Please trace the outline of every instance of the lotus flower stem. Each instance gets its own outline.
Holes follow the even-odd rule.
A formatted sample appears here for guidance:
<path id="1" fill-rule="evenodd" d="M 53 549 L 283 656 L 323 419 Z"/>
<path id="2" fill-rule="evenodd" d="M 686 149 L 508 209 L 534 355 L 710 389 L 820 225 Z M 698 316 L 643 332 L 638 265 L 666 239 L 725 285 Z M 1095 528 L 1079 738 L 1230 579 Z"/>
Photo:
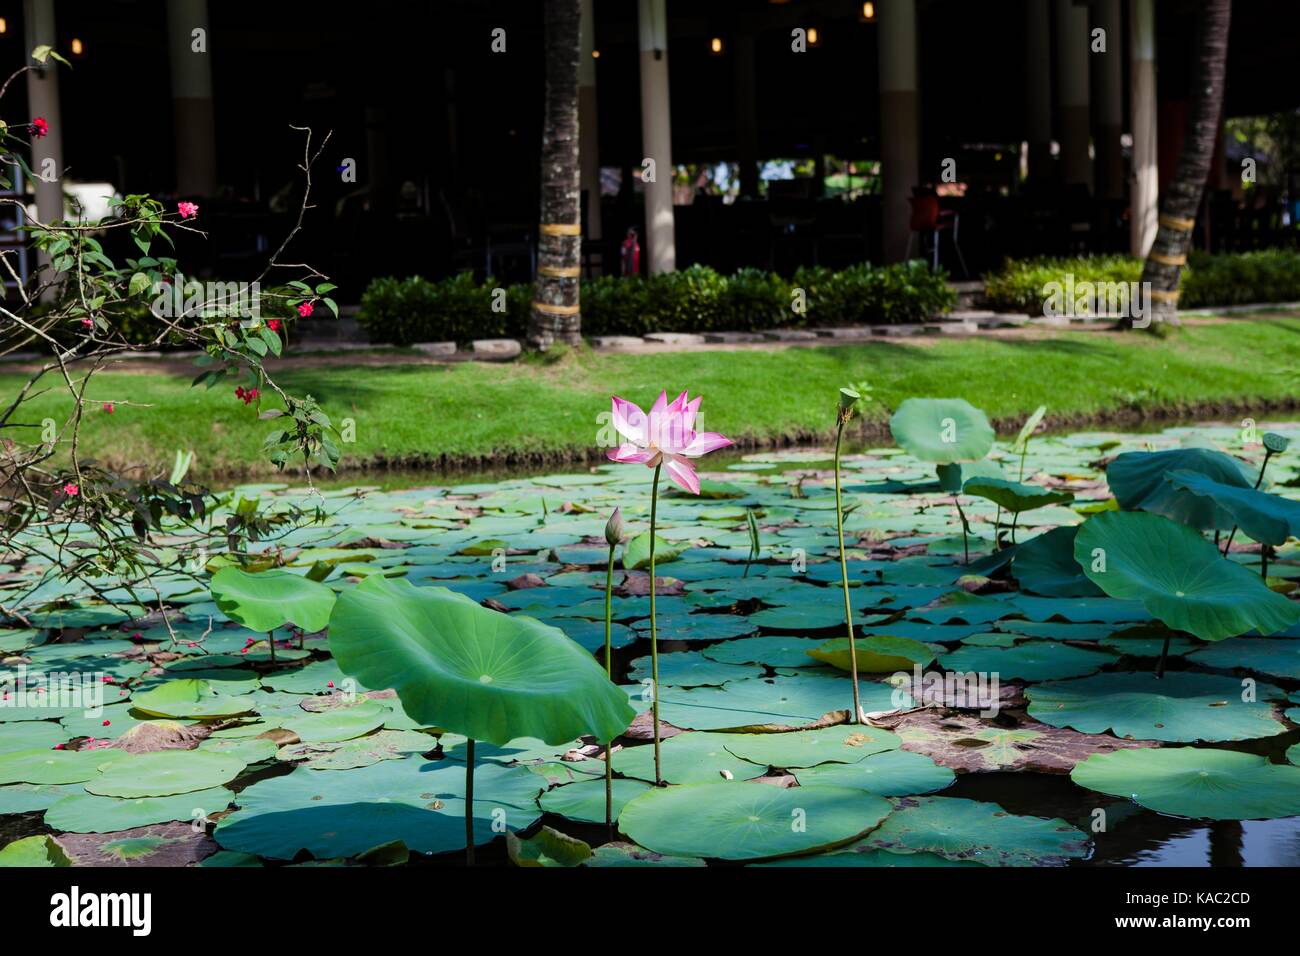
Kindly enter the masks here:
<path id="1" fill-rule="evenodd" d="M 1261 578 L 1266 584 L 1267 578 L 1267 570 L 1270 550 L 1271 546 L 1264 543 L 1261 547 Z"/>
<path id="2" fill-rule="evenodd" d="M 615 556 L 615 544 L 611 541 L 609 548 L 605 597 L 605 666 L 607 679 L 612 680 L 612 579 Z M 606 827 L 612 838 L 612 757 L 613 741 L 606 742 L 605 763 L 605 792 L 606 804 L 605 809 Z"/>
<path id="3" fill-rule="evenodd" d="M 1167 632 L 1165 635 L 1160 657 L 1156 672 L 1156 677 L 1161 680 L 1164 675 L 1166 661 L 1170 644 L 1170 639 L 1171 635 Z"/>
<path id="4" fill-rule="evenodd" d="M 274 635 L 273 631 L 268 633 L 268 643 L 270 651 L 270 662 L 273 669 L 276 665 L 275 644 Z"/>
<path id="5" fill-rule="evenodd" d="M 954 504 L 959 515 L 962 528 L 964 564 L 969 564 L 968 533 L 968 522 L 961 507 L 958 496 L 954 494 Z"/>
<path id="6" fill-rule="evenodd" d="M 849 647 L 853 700 L 853 709 L 850 723 L 861 723 L 861 713 L 856 658 L 856 650 L 844 540 L 843 521 L 843 512 L 841 502 L 841 482 L 840 459 L 842 434 L 847 417 L 843 413 L 839 417 L 834 457 L 835 497 L 838 541 L 847 635 Z"/>
<path id="7" fill-rule="evenodd" d="M 467 740 L 466 753 L 466 786 L 465 809 L 466 855 L 467 866 L 475 866 L 475 844 L 473 828 L 473 796 L 475 749 L 475 740 L 471 738 Z"/>
<path id="8" fill-rule="evenodd" d="M 1261 465 L 1261 469 L 1253 488 L 1258 491 L 1262 483 L 1269 460 L 1273 454 L 1272 450 L 1266 447 L 1264 460 Z M 1234 537 L 1238 527 L 1234 525 L 1230 533 L 1226 544 L 1222 552 L 1225 558 L 1230 549 Z"/>
<path id="9" fill-rule="evenodd" d="M 651 631 L 652 686 L 652 710 L 655 772 L 655 782 L 658 787 L 663 785 L 661 770 L 661 745 L 659 719 L 659 689 L 656 602 L 656 592 L 657 588 L 655 554 L 657 503 L 657 494 L 662 464 L 662 460 L 655 467 L 652 483 L 652 495 L 649 537 L 650 609 Z"/>

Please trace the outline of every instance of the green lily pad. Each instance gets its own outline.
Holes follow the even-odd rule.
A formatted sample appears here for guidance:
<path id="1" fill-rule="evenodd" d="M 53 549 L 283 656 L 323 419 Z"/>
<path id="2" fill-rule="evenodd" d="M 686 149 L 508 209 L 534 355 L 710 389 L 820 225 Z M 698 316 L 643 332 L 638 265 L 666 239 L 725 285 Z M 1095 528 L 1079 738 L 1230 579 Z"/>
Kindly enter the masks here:
<path id="1" fill-rule="evenodd" d="M 791 857 L 752 865 L 759 867 L 801 867 L 832 868 L 853 867 L 884 868 L 981 867 L 980 863 L 974 861 L 954 860 L 936 854 L 924 852 L 898 853 L 881 850 L 861 849 L 851 849 L 807 856 Z"/>
<path id="2" fill-rule="evenodd" d="M 1020 544 L 1012 560 L 1012 572 L 1022 588 L 1030 592 L 1049 597 L 1084 597 L 1099 596 L 1104 593 L 1084 573 L 1074 555 L 1074 546 L 1078 526 L 1056 528 Z"/>
<path id="3" fill-rule="evenodd" d="M 739 730 L 772 727 L 801 727 L 815 722 L 835 711 L 849 711 L 852 706 L 852 685 L 848 677 L 796 673 L 730 682 L 720 687 L 703 687 L 684 690 L 664 688 L 660 694 L 660 718 L 676 726 L 698 730 Z M 883 683 L 859 678 L 860 704 L 868 714 L 892 711 L 911 703 L 906 694 L 899 694 L 896 703 L 894 689 Z"/>
<path id="4" fill-rule="evenodd" d="M 232 780 L 244 770 L 246 763 L 232 756 L 199 751 L 165 750 L 151 753 L 127 754 L 112 759 L 97 776 L 86 781 L 84 785 L 88 793 L 101 796 L 133 799 L 140 797 L 163 797 L 212 789 Z"/>
<path id="5" fill-rule="evenodd" d="M 1245 489 L 1253 487 L 1254 478 L 1238 460 L 1217 450 L 1202 448 L 1183 448 L 1156 452 L 1130 452 L 1119 455 L 1107 467 L 1107 481 L 1121 508 L 1127 511 L 1147 511 L 1197 529 L 1230 529 L 1236 521 L 1231 514 L 1211 499 L 1175 489 L 1166 479 L 1174 471 L 1192 471 L 1220 483 Z"/>
<path id="6" fill-rule="evenodd" d="M 624 806 L 618 828 L 641 846 L 665 855 L 740 860 L 756 860 L 811 852 L 849 842 L 874 827 L 891 812 L 888 801 L 858 789 L 816 786 L 783 789 L 759 783 L 724 782 L 651 789 Z"/>
<path id="7" fill-rule="evenodd" d="M 1300 767 L 1270 763 L 1263 756 L 1220 749 L 1179 747 L 1153 750 L 1125 750 L 1095 755 L 1077 765 L 1071 775 L 1074 782 L 1089 789 L 1125 798 L 1158 812 L 1184 817 L 1223 820 L 1270 819 L 1300 815 Z"/>
<path id="8" fill-rule="evenodd" d="M 382 730 L 376 733 L 341 741 L 322 741 L 285 746 L 278 749 L 275 755 L 277 759 L 318 770 L 348 770 L 369 766 L 382 760 L 394 760 L 431 751 L 437 745 L 434 737 L 418 731 L 400 730 Z"/>
<path id="9" fill-rule="evenodd" d="M 53 837 L 45 835 L 36 835 L 17 840 L 0 849 L 0 867 L 42 868 L 51 867 L 67 867 L 73 865 L 60 845 Z"/>
<path id="10" fill-rule="evenodd" d="M 762 666 L 723 663 L 710 659 L 697 651 L 659 654 L 659 681 L 661 685 L 687 687 L 724 684 L 728 681 L 762 676 L 765 672 Z M 634 659 L 630 664 L 629 680 L 639 682 L 651 677 L 651 658 L 647 656 Z"/>
<path id="11" fill-rule="evenodd" d="M 1055 491 L 1035 485 L 995 478 L 973 477 L 964 482 L 962 489 L 965 494 L 990 500 L 1006 511 L 1016 514 L 1056 504 L 1067 504 L 1075 499 L 1071 492 Z"/>
<path id="12" fill-rule="evenodd" d="M 294 733 L 302 743 L 339 742 L 363 736 L 383 726 L 392 712 L 379 701 L 362 698 L 351 705 L 334 708 L 316 713 L 310 713 L 283 723 L 283 728 Z"/>
<path id="13" fill-rule="evenodd" d="M 254 701 L 248 696 L 229 696 L 222 694 L 207 680 L 189 678 L 166 681 L 149 690 L 134 695 L 131 700 L 132 709 L 145 715 L 170 718 L 199 719 L 216 719 L 250 713 L 254 710 Z"/>
<path id="14" fill-rule="evenodd" d="M 932 797 L 906 797 L 895 800 L 895 810 L 879 827 L 854 848 L 885 850 L 898 853 L 913 852 L 931 852 L 952 860 L 972 860 L 988 866 L 1044 866 L 1063 865 L 1070 859 L 1087 856 L 1089 840 L 1085 834 L 1063 820 L 1010 814 L 996 804 L 958 798 Z"/>
<path id="15" fill-rule="evenodd" d="M 13 751 L 0 756 L 0 785 L 19 783 L 47 785 L 82 783 L 97 775 L 99 766 L 107 760 L 103 753 L 96 751 L 48 750 Z"/>
<path id="16" fill-rule="evenodd" d="M 70 795 L 52 804 L 45 812 L 44 823 L 54 830 L 83 833 L 108 833 L 166 822 L 202 820 L 210 814 L 227 809 L 234 795 L 221 786 L 207 790 L 162 797 L 144 797 L 129 799 L 97 796 L 86 793 Z"/>
<path id="17" fill-rule="evenodd" d="M 521 867 L 548 867 L 552 866 L 567 867 L 578 866 L 590 858 L 592 853 L 591 847 L 586 843 L 544 825 L 535 835 L 523 840 L 513 833 L 507 833 L 508 854 L 512 862 Z"/>
<path id="18" fill-rule="evenodd" d="M 290 571 L 279 569 L 251 573 L 229 566 L 218 571 L 213 576 L 210 587 L 217 606 L 230 619 L 255 631 L 267 633 L 290 623 L 309 633 L 320 631 L 327 626 L 336 595 L 331 588 Z"/>
<path id="19" fill-rule="evenodd" d="M 929 646 L 913 639 L 883 634 L 874 634 L 855 640 L 856 658 L 858 673 L 875 674 L 911 671 L 915 665 L 924 666 L 934 660 L 935 656 Z M 807 653 L 815 659 L 845 672 L 851 672 L 851 658 L 848 638 L 837 638 L 825 642 Z"/>
<path id="20" fill-rule="evenodd" d="M 896 443 L 917 459 L 940 464 L 981 459 L 990 451 L 995 438 L 995 434 L 984 412 L 960 399 L 908 398 L 900 404 L 890 420 L 890 431 Z"/>
<path id="21" fill-rule="evenodd" d="M 824 641 L 817 638 L 807 638 L 783 635 L 741 638 L 706 647 L 700 652 L 703 656 L 716 661 L 733 664 L 754 663 L 780 668 L 816 666 L 820 664 L 809 656 L 808 651 L 821 645 Z"/>
<path id="22" fill-rule="evenodd" d="M 607 741 L 622 733 L 636 716 L 622 691 L 609 682 L 594 658 L 557 630 L 530 618 L 500 614 L 440 587 L 417 588 L 405 581 L 371 577 L 339 597 L 330 625 L 330 647 L 341 668 L 368 686 L 394 687 L 407 714 L 424 726 L 437 726 L 499 745 L 521 736 L 536 736 L 550 743 L 566 742 L 588 733 Z"/>
<path id="23" fill-rule="evenodd" d="M 1111 655 L 1051 641 L 1036 641 L 1030 640 L 1008 648 L 964 646 L 939 658 L 939 664 L 949 671 L 969 671 L 995 673 L 1003 680 L 1045 681 L 1085 675 L 1095 672 L 1116 659 Z"/>
<path id="24" fill-rule="evenodd" d="M 1300 680 L 1300 641 L 1288 639 L 1238 637 L 1203 647 L 1189 655 L 1189 659 L 1204 666 L 1219 669 L 1242 669 L 1293 680 Z"/>
<path id="25" fill-rule="evenodd" d="M 604 778 L 588 779 L 554 788 L 542 794 L 538 802 L 544 811 L 582 822 L 603 824 L 605 820 L 606 796 Z M 652 784 L 633 779 L 613 779 L 611 789 L 611 811 L 613 819 L 617 820 L 624 804 L 652 788 Z M 615 769 L 621 771 L 619 760 L 620 753 L 615 753 Z"/>
<path id="26" fill-rule="evenodd" d="M 1300 621 L 1300 606 L 1267 588 L 1253 572 L 1222 557 L 1216 548 L 1192 529 L 1154 514 L 1111 512 L 1094 516 L 1081 527 L 1076 538 L 1075 556 L 1089 578 L 1113 598 L 1140 600 L 1149 613 L 1173 629 L 1185 631 L 1203 640 L 1216 641 L 1255 629 L 1262 633 L 1272 633 Z"/>
<path id="27" fill-rule="evenodd" d="M 1265 684 L 1255 685 L 1256 700 L 1242 701 L 1247 688 L 1234 678 L 1190 672 L 1169 672 L 1161 679 L 1150 673 L 1103 673 L 1080 678 L 1031 686 L 1025 692 L 1030 701 L 1027 713 L 1044 723 L 1058 727 L 1070 727 L 1085 733 L 1102 733 L 1108 730 L 1123 738 L 1177 742 L 1247 740 L 1284 733 L 1287 728 L 1273 717 L 1270 701 L 1284 696 L 1278 689 Z"/>
<path id="28" fill-rule="evenodd" d="M 736 756 L 764 767 L 768 766 L 786 769 L 811 767 L 827 763 L 855 763 L 869 756 L 899 747 L 902 743 L 896 734 L 865 724 L 845 724 L 810 730 L 760 734 L 727 734 L 723 745 Z"/>
<path id="29" fill-rule="evenodd" d="M 747 780 L 766 774 L 766 765 L 759 765 L 740 758 L 726 748 L 732 735 L 697 731 L 679 734 L 661 742 L 661 778 L 671 783 L 707 783 L 725 779 Z M 624 776 L 652 782 L 655 780 L 654 749 L 650 744 L 634 747 L 628 747 L 615 753 L 614 770 Z"/>
<path id="30" fill-rule="evenodd" d="M 648 530 L 630 539 L 625 546 L 623 556 L 623 566 L 627 571 L 649 569 L 649 556 L 650 538 Z M 675 560 L 687 549 L 688 544 L 680 542 L 670 542 L 656 535 L 655 548 L 656 574 L 659 567 Z"/>
<path id="31" fill-rule="evenodd" d="M 885 797 L 930 793 L 947 787 L 955 780 L 955 774 L 950 768 L 940 766 L 923 754 L 900 750 L 888 750 L 851 764 L 829 763 L 796 771 L 795 776 L 801 786 L 826 785 L 861 789 Z"/>
<path id="32" fill-rule="evenodd" d="M 1273 545 L 1282 545 L 1290 537 L 1300 537 L 1300 503 L 1251 488 L 1218 482 L 1203 474 L 1186 470 L 1176 470 L 1168 473 L 1167 480 L 1173 488 L 1210 500 L 1231 515 L 1235 523 L 1253 540 Z"/>

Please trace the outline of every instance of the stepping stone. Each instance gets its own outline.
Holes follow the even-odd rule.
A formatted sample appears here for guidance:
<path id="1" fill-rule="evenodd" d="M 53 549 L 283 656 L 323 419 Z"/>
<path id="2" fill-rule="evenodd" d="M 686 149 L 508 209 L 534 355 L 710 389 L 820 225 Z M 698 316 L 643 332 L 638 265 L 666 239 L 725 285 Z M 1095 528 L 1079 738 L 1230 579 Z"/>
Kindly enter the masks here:
<path id="1" fill-rule="evenodd" d="M 959 322 L 983 320 L 992 318 L 995 314 L 992 310 L 954 310 L 950 312 L 935 316 L 933 320 L 940 321 L 950 321 Z"/>
<path id="2" fill-rule="evenodd" d="M 923 326 L 916 324 L 898 324 L 879 326 L 873 328 L 873 334 L 878 336 L 893 337 L 904 337 L 917 335 L 922 333 Z"/>
<path id="3" fill-rule="evenodd" d="M 615 349 L 640 348 L 646 346 L 646 341 L 640 337 L 634 336 L 612 335 L 592 336 L 589 341 L 595 349 Z"/>
<path id="4" fill-rule="evenodd" d="M 925 326 L 925 332 L 944 334 L 969 334 L 978 333 L 979 327 L 975 321 L 954 322 L 948 321 Z"/>
<path id="5" fill-rule="evenodd" d="M 991 329 L 1023 326 L 1029 323 L 1030 319 L 1029 315 L 1018 313 L 994 313 L 990 318 L 979 320 L 978 324 L 982 327 Z"/>
<path id="6" fill-rule="evenodd" d="M 763 338 L 770 341 L 787 342 L 808 341 L 817 339 L 817 335 L 812 331 L 796 329 L 779 329 L 766 331 L 762 333 Z"/>
<path id="7" fill-rule="evenodd" d="M 707 332 L 702 335 L 706 342 L 712 344 L 742 344 L 753 343 L 762 341 L 762 336 L 757 333 L 749 332 L 740 332 L 723 331 L 719 332 Z"/>
<path id="8" fill-rule="evenodd" d="M 1040 316 L 1029 318 L 1029 324 L 1041 326 L 1062 327 L 1068 327 L 1071 321 L 1068 316 Z"/>
<path id="9" fill-rule="evenodd" d="M 698 345 L 705 344 L 705 336 L 689 333 L 667 332 L 654 332 L 644 335 L 645 339 L 656 344 L 677 345 Z"/>
<path id="10" fill-rule="evenodd" d="M 470 344 L 474 357 L 496 360 L 504 360 L 518 357 L 522 351 L 522 346 L 516 339 L 487 339 L 483 340 L 475 340 Z"/>
<path id="11" fill-rule="evenodd" d="M 840 327 L 836 328 L 816 328 L 811 330 L 815 335 L 825 338 L 849 340 L 857 340 L 870 338 L 874 331 L 869 327 Z"/>
<path id="12" fill-rule="evenodd" d="M 425 354 L 433 356 L 451 356 L 456 353 L 457 347 L 455 342 L 426 342 L 424 343 L 413 343 L 412 348 Z"/>

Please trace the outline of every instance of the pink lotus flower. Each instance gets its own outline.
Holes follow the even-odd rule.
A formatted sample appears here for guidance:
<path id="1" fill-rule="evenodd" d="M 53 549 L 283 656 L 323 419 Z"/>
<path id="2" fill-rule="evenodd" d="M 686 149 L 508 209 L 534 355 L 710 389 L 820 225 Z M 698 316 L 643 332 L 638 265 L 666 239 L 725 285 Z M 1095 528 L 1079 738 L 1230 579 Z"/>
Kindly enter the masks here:
<path id="1" fill-rule="evenodd" d="M 189 202 L 179 202 L 177 208 L 182 219 L 188 219 L 197 216 L 199 207 L 195 203 Z"/>
<path id="2" fill-rule="evenodd" d="M 684 390 L 672 403 L 668 402 L 666 392 L 662 392 L 648 416 L 637 405 L 615 396 L 612 401 L 614 427 L 625 440 L 618 448 L 608 453 L 610 460 L 623 463 L 640 463 L 652 468 L 662 464 L 673 482 L 693 494 L 700 494 L 700 483 L 690 459 L 733 444 L 731 440 L 718 433 L 710 432 L 696 433 L 694 426 L 702 396 L 690 401 Z"/>

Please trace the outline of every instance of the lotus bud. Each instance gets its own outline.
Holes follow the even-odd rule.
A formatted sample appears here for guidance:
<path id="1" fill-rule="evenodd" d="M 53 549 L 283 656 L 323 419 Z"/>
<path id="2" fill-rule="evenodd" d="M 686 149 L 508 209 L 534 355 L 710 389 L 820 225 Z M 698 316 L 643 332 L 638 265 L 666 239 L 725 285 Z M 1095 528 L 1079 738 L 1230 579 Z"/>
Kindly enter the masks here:
<path id="1" fill-rule="evenodd" d="M 612 547 L 616 545 L 622 540 L 624 532 L 623 522 L 620 509 L 616 507 L 607 522 L 604 533 L 605 538 L 608 544 Z"/>
<path id="2" fill-rule="evenodd" d="M 1290 439 L 1283 435 L 1271 432 L 1265 434 L 1262 439 L 1263 444 L 1267 451 L 1274 454 L 1280 454 L 1286 451 L 1290 443 Z"/>
<path id="3" fill-rule="evenodd" d="M 848 411 L 852 410 L 860 399 L 860 393 L 855 389 L 848 387 L 844 387 L 839 390 L 839 406 L 842 411 Z"/>

